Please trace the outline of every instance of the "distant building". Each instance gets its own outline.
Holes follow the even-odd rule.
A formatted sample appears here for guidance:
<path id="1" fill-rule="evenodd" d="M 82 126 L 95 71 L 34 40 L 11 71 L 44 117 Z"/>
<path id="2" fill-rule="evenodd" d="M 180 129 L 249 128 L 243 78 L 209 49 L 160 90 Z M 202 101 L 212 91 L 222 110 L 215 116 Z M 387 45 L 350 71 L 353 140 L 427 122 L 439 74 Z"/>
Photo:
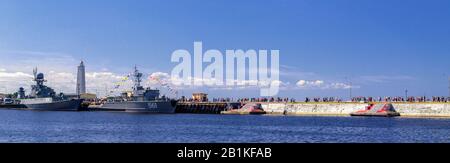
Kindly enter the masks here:
<path id="1" fill-rule="evenodd" d="M 85 67 L 83 62 L 82 60 L 79 66 L 78 65 L 77 80 L 77 86 L 76 91 L 77 95 L 86 94 L 86 88 L 85 71 Z"/>
<path id="2" fill-rule="evenodd" d="M 193 93 L 192 98 L 194 101 L 199 102 L 206 102 L 208 101 L 207 94 L 203 93 Z"/>

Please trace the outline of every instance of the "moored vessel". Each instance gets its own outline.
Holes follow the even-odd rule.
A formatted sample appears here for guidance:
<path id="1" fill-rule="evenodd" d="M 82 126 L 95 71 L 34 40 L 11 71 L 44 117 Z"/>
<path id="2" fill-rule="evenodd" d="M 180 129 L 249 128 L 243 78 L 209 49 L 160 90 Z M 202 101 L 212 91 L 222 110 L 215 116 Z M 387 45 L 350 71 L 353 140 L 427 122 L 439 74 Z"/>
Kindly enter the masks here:
<path id="1" fill-rule="evenodd" d="M 26 105 L 27 109 L 33 110 L 52 111 L 78 111 L 80 108 L 83 101 L 82 99 L 69 99 L 65 97 L 63 93 L 56 95 L 55 91 L 51 88 L 44 85 L 45 79 L 43 73 L 37 73 L 37 67 L 33 72 L 34 76 L 34 80 L 36 84 L 31 86 L 32 88 L 30 95 L 21 99 L 20 100 L 20 104 Z"/>
<path id="2" fill-rule="evenodd" d="M 360 110 L 352 113 L 349 115 L 354 116 L 363 116 L 382 117 L 392 117 L 401 116 L 399 115 L 401 114 L 396 111 L 391 103 L 387 103 L 383 104 L 371 104 L 364 109 L 365 110 Z"/>
<path id="3" fill-rule="evenodd" d="M 113 111 L 137 112 L 140 113 L 155 113 L 170 114 L 175 113 L 175 110 L 177 102 L 168 98 L 164 96 L 160 98 L 160 91 L 156 89 L 145 88 L 141 86 L 142 78 L 143 74 L 139 72 L 135 65 L 134 72 L 132 75 L 134 84 L 132 92 L 124 92 L 121 96 L 117 97 L 110 98 L 103 104 L 98 109 Z"/>
<path id="4" fill-rule="evenodd" d="M 249 104 L 245 104 L 242 108 L 236 109 L 231 109 L 227 111 L 223 111 L 222 114 L 242 114 L 259 115 L 266 114 L 266 110 L 265 112 L 260 103 L 247 103 Z"/>

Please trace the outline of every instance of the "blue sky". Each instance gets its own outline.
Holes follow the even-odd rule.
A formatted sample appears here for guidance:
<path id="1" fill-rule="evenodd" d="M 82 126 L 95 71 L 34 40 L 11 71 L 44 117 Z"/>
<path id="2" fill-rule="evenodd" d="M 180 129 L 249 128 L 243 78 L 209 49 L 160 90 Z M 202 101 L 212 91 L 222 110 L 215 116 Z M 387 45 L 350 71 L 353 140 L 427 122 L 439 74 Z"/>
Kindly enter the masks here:
<path id="1" fill-rule="evenodd" d="M 169 73 L 176 64 L 170 62 L 171 53 L 178 49 L 192 50 L 194 41 L 202 41 L 205 49 L 276 49 L 280 49 L 281 80 L 294 88 L 299 80 L 314 81 L 320 80 L 330 84 L 352 82 L 354 86 L 353 95 L 374 96 L 403 96 L 405 88 L 409 90 L 410 95 L 448 95 L 448 79 L 450 67 L 450 2 L 445 0 L 266 0 L 215 0 L 211 1 L 201 0 L 47 0 L 40 1 L 25 0 L 0 0 L 0 58 L 0 68 L 4 75 L 3 86 L 13 87 L 5 76 L 21 72 L 30 73 L 20 68 L 30 65 L 20 65 L 33 63 L 47 71 L 55 69 L 61 73 L 74 73 L 77 62 L 85 60 L 89 72 L 106 72 L 120 75 L 126 74 L 134 64 L 139 65 L 146 73 L 161 72 Z M 301 99 L 306 96 L 337 96 L 348 97 L 349 89 L 308 88 L 292 89 L 281 90 L 280 96 L 289 96 Z M 42 62 L 16 62 L 11 56 L 31 54 L 43 55 L 38 60 L 46 56 L 64 55 L 64 62 L 68 64 Z M 236 90 L 200 90 L 181 91 L 187 95 L 191 91 L 207 91 L 213 96 L 234 96 Z M 253 90 L 239 90 L 241 96 L 256 96 L 260 92 Z M 71 87 L 59 88 L 67 92 Z"/>

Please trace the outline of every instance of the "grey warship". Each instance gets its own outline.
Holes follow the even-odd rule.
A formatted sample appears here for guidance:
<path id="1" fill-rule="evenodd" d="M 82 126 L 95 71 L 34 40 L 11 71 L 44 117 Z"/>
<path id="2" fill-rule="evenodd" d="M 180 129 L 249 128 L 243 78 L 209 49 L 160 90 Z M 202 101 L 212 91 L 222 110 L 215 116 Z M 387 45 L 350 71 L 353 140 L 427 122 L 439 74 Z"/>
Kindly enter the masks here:
<path id="1" fill-rule="evenodd" d="M 37 68 L 33 70 L 35 85 L 32 85 L 32 90 L 29 96 L 25 97 L 27 98 L 20 99 L 20 103 L 24 105 L 31 110 L 54 111 L 78 111 L 80 108 L 83 101 L 82 99 L 67 99 L 62 92 L 58 96 L 53 89 L 49 87 L 44 85 L 45 80 L 43 73 L 37 73 Z"/>
<path id="2" fill-rule="evenodd" d="M 175 113 L 176 101 L 165 97 L 166 96 L 160 97 L 160 93 L 158 89 L 145 88 L 141 86 L 142 78 L 143 74 L 139 72 L 136 66 L 134 68 L 134 72 L 132 75 L 134 84 L 132 94 L 124 93 L 123 92 L 122 96 L 113 98 L 104 103 L 100 108 L 107 110 L 118 111 L 132 112 L 143 113 L 153 113 L 170 114 Z"/>

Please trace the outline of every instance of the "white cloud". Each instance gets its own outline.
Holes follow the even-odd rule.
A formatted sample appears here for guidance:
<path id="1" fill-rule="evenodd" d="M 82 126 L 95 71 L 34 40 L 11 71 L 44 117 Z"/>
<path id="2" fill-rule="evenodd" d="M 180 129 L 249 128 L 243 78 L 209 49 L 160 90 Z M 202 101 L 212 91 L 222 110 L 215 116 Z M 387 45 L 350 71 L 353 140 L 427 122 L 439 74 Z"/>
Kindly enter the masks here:
<path id="1" fill-rule="evenodd" d="M 31 84 L 33 76 L 30 74 L 29 74 L 22 72 L 16 72 L 0 71 L 0 92 L 3 93 L 10 93 L 15 91 L 18 90 L 19 87 L 25 87 L 30 85 L 28 84 Z"/>
<path id="2" fill-rule="evenodd" d="M 34 77 L 32 75 L 21 72 L 7 72 L 4 71 L 0 72 L 0 81 L 6 81 L 7 79 L 11 79 L 26 78 L 30 78 Z"/>
<path id="3" fill-rule="evenodd" d="M 86 75 L 86 87 L 88 92 L 99 94 L 99 96 L 112 95 L 116 95 L 126 90 L 130 90 L 132 86 L 132 82 L 130 79 L 126 80 L 125 80 L 127 75 L 121 75 L 111 72 L 87 72 Z M 119 88 L 115 86 L 120 85 Z"/>
<path id="4" fill-rule="evenodd" d="M 305 86 L 306 85 L 306 81 L 304 80 L 299 80 L 296 85 L 300 87 Z"/>
<path id="5" fill-rule="evenodd" d="M 160 84 L 171 84 L 171 80 L 172 81 L 176 79 L 171 79 L 171 77 L 168 73 L 160 72 L 155 72 L 151 74 L 148 77 L 147 81 L 144 83 L 148 86 L 154 87 L 158 87 L 162 85 Z M 181 82 L 181 79 L 177 79 L 180 80 Z"/>
<path id="6" fill-rule="evenodd" d="M 324 81 L 320 80 L 310 81 L 304 80 L 300 80 L 295 84 L 299 87 L 321 87 L 324 83 Z"/>
<path id="7" fill-rule="evenodd" d="M 87 79 L 101 79 L 99 80 L 108 79 L 119 80 L 125 77 L 125 75 L 118 75 L 112 72 L 86 72 L 86 74 L 85 74 Z"/>
<path id="8" fill-rule="evenodd" d="M 297 88 L 304 89 L 344 89 L 357 88 L 361 88 L 358 86 L 352 86 L 348 84 L 344 83 L 334 82 L 329 83 L 322 80 L 316 80 L 312 81 L 304 80 L 299 80 L 296 84 Z"/>
<path id="9" fill-rule="evenodd" d="M 150 77 L 160 78 L 169 79 L 170 77 L 171 76 L 167 73 L 161 72 L 155 72 L 151 74 Z"/>
<path id="10" fill-rule="evenodd" d="M 360 88 L 360 86 L 354 86 L 344 83 L 331 83 L 327 85 L 325 85 L 327 86 L 323 88 L 326 89 L 345 89 L 356 88 Z"/>

